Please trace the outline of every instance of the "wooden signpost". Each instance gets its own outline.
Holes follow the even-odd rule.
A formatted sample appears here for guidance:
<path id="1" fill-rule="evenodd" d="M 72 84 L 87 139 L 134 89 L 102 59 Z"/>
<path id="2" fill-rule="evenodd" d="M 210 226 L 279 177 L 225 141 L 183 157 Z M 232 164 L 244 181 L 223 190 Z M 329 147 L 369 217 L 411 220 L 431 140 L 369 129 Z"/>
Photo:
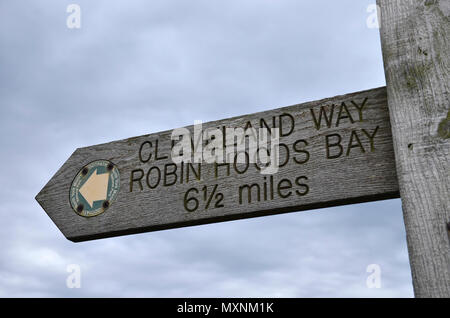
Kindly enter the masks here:
<path id="1" fill-rule="evenodd" d="M 227 128 L 241 128 L 245 131 L 258 128 L 277 129 L 279 133 L 279 167 L 276 173 L 264 175 L 262 166 L 249 160 L 249 155 L 244 150 L 242 162 L 237 155 L 227 162 L 174 162 L 171 154 L 175 144 L 171 130 L 84 148 L 77 149 L 35 198 L 65 236 L 74 242 L 172 228 L 392 198 L 402 197 L 415 292 L 417 296 L 450 296 L 450 264 L 449 149 L 450 125 L 449 56 L 450 52 L 449 9 L 445 1 L 378 0 L 381 10 L 381 36 L 387 83 L 385 87 L 203 124 L 203 129 L 217 128 L 225 133 Z M 195 135 L 191 126 L 186 129 Z"/>
<path id="2" fill-rule="evenodd" d="M 230 162 L 218 163 L 173 163 L 170 153 L 174 144 L 169 131 L 78 149 L 74 153 L 36 197 L 38 201 L 66 237 L 73 241 L 79 241 L 149 231 L 324 207 L 398 197 L 398 189 L 385 87 L 356 93 L 203 124 L 203 130 L 210 128 L 236 127 L 245 129 L 265 127 L 278 128 L 280 133 L 279 148 L 279 168 L 277 174 L 263 174 L 257 162 L 251 163 L 246 150 L 240 163 L 235 155 Z"/>
<path id="3" fill-rule="evenodd" d="M 396 164 L 399 180 L 415 295 L 419 297 L 450 297 L 450 164 L 449 160 L 450 142 L 450 5 L 448 0 L 429 0 L 425 1 L 409 0 L 378 0 L 381 11 L 381 38 L 388 95 L 388 100 L 396 157 Z"/>

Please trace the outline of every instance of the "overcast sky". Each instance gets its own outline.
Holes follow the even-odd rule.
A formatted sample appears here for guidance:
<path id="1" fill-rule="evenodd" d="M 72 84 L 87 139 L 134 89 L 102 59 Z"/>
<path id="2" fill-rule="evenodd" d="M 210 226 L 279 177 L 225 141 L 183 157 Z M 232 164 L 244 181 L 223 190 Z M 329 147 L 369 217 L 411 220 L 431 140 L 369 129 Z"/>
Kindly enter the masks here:
<path id="1" fill-rule="evenodd" d="M 343 1 L 257 0 L 227 0 L 77 1 L 81 8 L 81 29 L 69 29 L 66 25 L 68 1 L 0 1 L 0 174 L 0 209 L 2 226 L 0 230 L 0 297 L 32 296 L 81 297 L 135 296 L 164 297 L 411 297 L 413 293 L 400 200 L 392 200 L 257 218 L 78 243 L 68 242 L 33 198 L 77 148 L 194 124 L 194 120 L 210 121 L 377 87 L 385 85 L 378 29 L 367 28 L 367 8 L 374 0 Z M 381 289 L 369 289 L 366 285 L 368 264 L 378 264 L 381 269 Z M 66 285 L 68 264 L 78 264 L 81 269 L 81 288 L 68 289 Z"/>

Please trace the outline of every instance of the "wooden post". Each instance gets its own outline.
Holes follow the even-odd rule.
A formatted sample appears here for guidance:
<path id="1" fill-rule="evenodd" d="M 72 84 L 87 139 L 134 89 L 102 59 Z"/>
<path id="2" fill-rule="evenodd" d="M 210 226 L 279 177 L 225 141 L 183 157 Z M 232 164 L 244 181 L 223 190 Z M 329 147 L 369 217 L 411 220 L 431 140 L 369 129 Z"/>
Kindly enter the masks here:
<path id="1" fill-rule="evenodd" d="M 381 39 L 387 87 L 388 103 L 391 121 L 398 176 L 403 209 L 414 289 L 416 297 L 450 297 L 450 248 L 448 235 L 450 218 L 450 166 L 449 162 L 450 136 L 450 5 L 448 0 L 377 0 L 381 13 Z"/>

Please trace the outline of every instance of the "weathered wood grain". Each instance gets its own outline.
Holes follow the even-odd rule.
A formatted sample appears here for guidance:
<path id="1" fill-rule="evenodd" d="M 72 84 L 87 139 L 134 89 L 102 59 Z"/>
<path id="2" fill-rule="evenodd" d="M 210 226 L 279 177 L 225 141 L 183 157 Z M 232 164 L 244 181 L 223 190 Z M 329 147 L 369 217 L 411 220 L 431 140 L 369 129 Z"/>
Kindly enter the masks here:
<path id="1" fill-rule="evenodd" d="M 290 131 L 290 117 L 295 121 L 291 134 L 280 138 L 280 142 L 285 145 L 280 147 L 281 161 L 289 158 L 288 163 L 280 168 L 274 176 L 263 175 L 252 165 L 242 174 L 236 172 L 233 163 L 228 176 L 226 166 L 219 166 L 217 179 L 214 164 L 202 164 L 200 181 L 191 177 L 187 183 L 185 167 L 182 184 L 179 175 L 176 184 L 168 186 L 160 185 L 151 190 L 143 179 L 142 186 L 136 181 L 130 189 L 130 178 L 133 170 L 140 169 L 147 173 L 152 166 L 164 171 L 164 166 L 171 163 L 170 159 L 155 160 L 156 154 L 146 163 L 140 162 L 139 149 L 144 142 L 151 141 L 154 149 L 158 139 L 158 158 L 170 154 L 170 131 L 166 131 L 84 148 L 77 149 L 36 197 L 43 208 L 66 237 L 73 241 L 79 241 L 193 225 L 318 208 L 399 197 L 387 103 L 386 89 L 383 87 L 360 92 L 238 117 L 203 124 L 203 128 L 214 127 L 245 127 L 249 121 L 254 128 L 259 128 L 262 118 L 272 127 L 274 117 L 278 128 L 280 117 L 286 134 Z M 121 187 L 116 200 L 105 213 L 88 218 L 77 215 L 69 205 L 69 188 L 74 177 L 83 166 L 97 159 L 106 159 L 116 164 L 120 171 Z M 184 208 L 184 196 L 189 189 L 196 188 L 200 193 L 206 184 L 209 193 L 217 185 L 216 193 L 223 193 L 223 200 L 218 203 L 213 200 L 208 209 L 198 193 L 199 208 L 191 213 Z M 330 129 L 323 124 L 318 130 L 311 113 L 318 117 L 321 108 L 329 113 L 334 108 L 334 115 Z M 330 158 L 327 158 L 326 136 L 329 136 L 329 146 L 338 140 L 337 133 L 341 137 L 342 154 L 338 146 L 328 148 Z M 259 184 L 254 189 L 249 202 L 247 185 Z M 262 194 L 264 187 L 270 188 L 273 180 L 274 193 Z M 344 111 L 338 116 L 343 103 L 348 108 L 351 118 Z M 150 185 L 155 186 L 157 179 L 150 173 Z M 374 134 L 372 146 L 366 133 Z M 172 183 L 174 175 L 167 177 L 167 183 Z M 259 201 L 256 191 L 259 185 L 261 193 Z M 361 112 L 353 105 L 364 105 Z M 306 162 L 307 154 L 298 150 L 307 150 L 310 159 Z M 353 147 L 348 148 L 351 137 Z M 149 156 L 145 152 L 144 161 Z M 335 126 L 340 116 L 339 125 Z M 144 148 L 150 149 L 148 143 Z M 290 152 L 288 158 L 286 148 Z"/>
<path id="2" fill-rule="evenodd" d="M 450 249 L 447 225 L 450 220 L 450 195 L 449 191 L 450 177 L 449 151 L 450 145 L 450 7 L 449 1 L 429 0 L 425 1 L 411 0 L 377 0 L 378 4 L 381 8 L 381 37 L 387 87 L 390 116 L 392 125 L 398 175 L 403 208 L 415 296 L 420 297 L 450 297 Z"/>

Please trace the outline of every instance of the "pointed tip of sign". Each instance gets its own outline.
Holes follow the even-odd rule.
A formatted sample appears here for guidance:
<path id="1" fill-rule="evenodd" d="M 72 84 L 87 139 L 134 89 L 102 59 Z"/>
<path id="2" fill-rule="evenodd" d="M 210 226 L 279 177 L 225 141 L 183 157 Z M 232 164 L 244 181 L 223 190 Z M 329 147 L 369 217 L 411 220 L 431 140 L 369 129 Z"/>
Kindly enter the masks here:
<path id="1" fill-rule="evenodd" d="M 46 211 L 44 207 L 44 203 L 45 201 L 43 192 L 45 188 L 45 186 L 35 197 L 35 199 L 44 210 L 45 211 Z M 71 241 L 74 242 L 76 242 L 72 240 L 72 239 L 67 236 L 66 235 L 58 225 L 54 222 L 55 226 L 59 229 L 61 233 L 66 239 Z M 48 216 L 54 221 L 52 217 L 47 213 Z"/>
<path id="2" fill-rule="evenodd" d="M 35 196 L 35 200 L 42 206 L 42 202 L 41 204 L 42 201 L 41 198 L 42 200 L 42 190 Z"/>

